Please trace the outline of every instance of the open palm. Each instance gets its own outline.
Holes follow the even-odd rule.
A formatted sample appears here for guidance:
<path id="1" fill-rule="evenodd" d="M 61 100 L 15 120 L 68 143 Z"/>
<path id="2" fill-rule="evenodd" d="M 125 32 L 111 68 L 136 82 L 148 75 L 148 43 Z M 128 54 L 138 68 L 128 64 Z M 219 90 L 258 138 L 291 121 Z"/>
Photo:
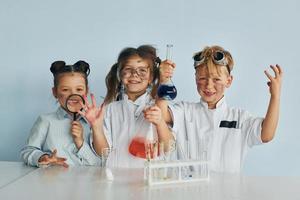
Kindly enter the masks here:
<path id="1" fill-rule="evenodd" d="M 88 122 L 89 122 L 91 126 L 96 126 L 94 125 L 100 124 L 102 123 L 105 111 L 105 107 L 103 103 L 99 106 L 97 107 L 95 98 L 93 94 L 91 94 L 91 96 L 92 104 L 89 103 L 87 98 L 85 95 L 84 98 L 86 103 L 84 104 L 86 105 L 82 105 L 83 107 L 83 111 L 79 111 L 78 113 L 84 117 L 85 117 Z"/>
<path id="2" fill-rule="evenodd" d="M 42 156 L 39 160 L 39 165 L 60 165 L 67 168 L 68 166 L 68 164 L 64 161 L 68 160 L 66 158 L 58 157 L 57 154 L 57 150 L 55 149 L 52 153 L 51 155 L 47 155 L 47 154 Z"/>

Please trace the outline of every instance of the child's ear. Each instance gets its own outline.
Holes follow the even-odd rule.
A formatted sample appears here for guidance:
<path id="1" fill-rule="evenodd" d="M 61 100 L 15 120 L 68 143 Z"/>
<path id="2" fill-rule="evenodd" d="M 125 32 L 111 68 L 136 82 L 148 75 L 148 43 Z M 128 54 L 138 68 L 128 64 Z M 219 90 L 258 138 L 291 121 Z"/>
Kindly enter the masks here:
<path id="1" fill-rule="evenodd" d="M 56 89 L 54 86 L 52 89 L 52 93 L 55 98 L 57 98 L 57 94 Z"/>
<path id="2" fill-rule="evenodd" d="M 233 77 L 234 76 L 230 75 L 227 77 L 226 88 L 229 88 L 231 86 L 233 79 Z"/>

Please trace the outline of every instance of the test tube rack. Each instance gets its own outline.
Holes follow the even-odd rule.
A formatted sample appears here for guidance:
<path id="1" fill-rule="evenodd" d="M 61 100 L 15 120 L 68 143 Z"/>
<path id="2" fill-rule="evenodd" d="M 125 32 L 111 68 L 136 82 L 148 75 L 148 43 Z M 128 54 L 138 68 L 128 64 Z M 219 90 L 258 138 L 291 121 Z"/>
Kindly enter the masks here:
<path id="1" fill-rule="evenodd" d="M 144 177 L 146 184 L 150 186 L 153 185 L 158 185 L 178 183 L 194 182 L 201 181 L 209 181 L 209 162 L 201 160 L 189 160 L 163 161 L 151 160 L 145 162 L 144 171 Z"/>

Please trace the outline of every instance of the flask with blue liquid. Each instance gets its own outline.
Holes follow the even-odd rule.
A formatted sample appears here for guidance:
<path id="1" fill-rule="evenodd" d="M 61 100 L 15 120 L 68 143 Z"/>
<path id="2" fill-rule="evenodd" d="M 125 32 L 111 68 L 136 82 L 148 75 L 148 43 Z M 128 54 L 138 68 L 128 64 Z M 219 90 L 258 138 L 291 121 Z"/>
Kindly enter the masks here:
<path id="1" fill-rule="evenodd" d="M 161 83 L 158 88 L 157 93 L 158 97 L 163 99 L 166 100 L 174 100 L 176 98 L 177 94 L 177 90 L 173 83 L 171 79 L 169 81 L 165 83 Z M 171 60 L 171 48 L 174 46 L 171 44 L 167 44 L 167 48 L 166 57 L 167 60 Z"/>

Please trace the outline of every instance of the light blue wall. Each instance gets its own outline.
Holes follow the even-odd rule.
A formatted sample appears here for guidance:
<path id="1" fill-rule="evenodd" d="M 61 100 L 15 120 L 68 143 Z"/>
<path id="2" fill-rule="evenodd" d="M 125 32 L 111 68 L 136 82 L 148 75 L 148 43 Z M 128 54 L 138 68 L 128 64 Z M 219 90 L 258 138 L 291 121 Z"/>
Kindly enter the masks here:
<path id="1" fill-rule="evenodd" d="M 193 79 L 192 54 L 207 45 L 219 44 L 230 51 L 235 59 L 234 82 L 227 94 L 227 100 L 230 105 L 245 108 L 255 115 L 264 117 L 269 97 L 264 70 L 271 64 L 281 63 L 285 74 L 282 94 L 280 122 L 276 137 L 271 143 L 251 149 L 246 160 L 245 173 L 259 175 L 300 175 L 300 144 L 299 121 L 298 112 L 299 93 L 297 77 L 300 71 L 298 67 L 300 39 L 299 12 L 300 4 L 298 0 L 290 1 L 259 0 L 245 1 L 158 0 L 96 1 L 53 0 L 49 1 L 27 0 L 28 1 L 0 0 L 0 69 L 1 121 L 0 160 L 19 160 L 19 151 L 26 139 L 33 123 L 39 114 L 54 110 L 58 106 L 51 94 L 52 78 L 49 67 L 54 60 L 61 59 L 71 64 L 82 58 L 91 64 L 91 74 L 90 79 L 91 89 L 97 96 L 105 95 L 104 78 L 110 67 L 116 60 L 117 55 L 122 48 L 129 46 L 137 46 L 141 44 L 153 44 L 158 48 L 160 57 L 165 57 L 165 44 L 170 43 L 174 44 L 173 58 L 177 65 L 174 80 L 179 91 L 178 100 L 186 100 L 195 101 L 199 99 Z"/>

